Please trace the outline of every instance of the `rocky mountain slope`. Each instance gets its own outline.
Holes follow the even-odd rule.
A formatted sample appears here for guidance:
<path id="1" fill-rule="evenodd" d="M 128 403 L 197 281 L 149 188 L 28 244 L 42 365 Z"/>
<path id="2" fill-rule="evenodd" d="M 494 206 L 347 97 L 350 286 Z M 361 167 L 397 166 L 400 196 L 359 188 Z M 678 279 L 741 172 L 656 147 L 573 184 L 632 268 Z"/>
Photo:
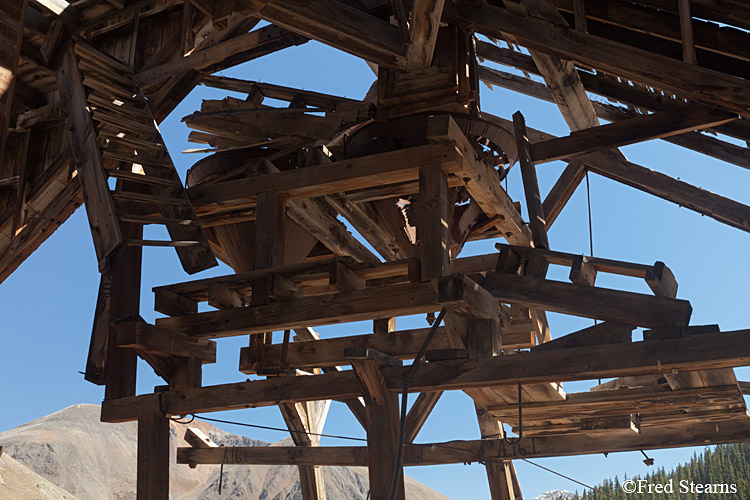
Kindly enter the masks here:
<path id="1" fill-rule="evenodd" d="M 4 500 L 79 500 L 75 496 L 60 488 L 15 460 L 8 453 L 0 457 L 0 497 Z"/>
<path id="2" fill-rule="evenodd" d="M 70 407 L 0 434 L 0 445 L 6 446 L 2 461 L 9 457 L 15 470 L 18 466 L 27 468 L 51 483 L 49 495 L 17 496 L 18 499 L 38 498 L 45 500 L 135 500 L 137 441 L 137 427 L 135 423 L 105 424 L 99 422 L 99 406 L 81 404 Z M 185 426 L 172 424 L 172 461 L 170 475 L 172 500 L 201 500 L 216 499 L 227 500 L 257 498 L 272 500 L 296 500 L 300 498 L 297 468 L 288 466 L 224 466 L 223 493 L 218 497 L 219 466 L 202 465 L 194 469 L 174 463 L 177 447 L 188 446 L 183 439 Z M 368 492 L 367 470 L 360 468 L 328 467 L 323 469 L 328 500 L 365 500 Z M 268 446 L 270 444 L 225 432 L 210 424 L 196 420 L 189 425 L 199 428 L 216 442 L 230 446 Z M 407 497 L 411 500 L 448 500 L 444 496 L 407 477 L 406 483 Z M 269 446 L 292 444 L 290 439 Z M 58 491 L 51 493 L 56 485 Z M 11 495 L 8 500 L 17 500 Z"/>

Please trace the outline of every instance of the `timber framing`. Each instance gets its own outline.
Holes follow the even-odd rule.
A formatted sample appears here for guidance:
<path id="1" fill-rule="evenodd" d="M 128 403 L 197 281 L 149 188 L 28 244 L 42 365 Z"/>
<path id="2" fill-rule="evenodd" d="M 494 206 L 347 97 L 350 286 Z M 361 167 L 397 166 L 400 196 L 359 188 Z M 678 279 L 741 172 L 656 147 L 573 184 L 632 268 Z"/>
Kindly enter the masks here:
<path id="1" fill-rule="evenodd" d="M 750 419 L 745 401 L 750 385 L 736 380 L 733 368 L 750 365 L 750 330 L 720 332 L 718 325 L 691 325 L 692 304 L 678 293 L 678 277 L 665 262 L 637 263 L 560 251 L 559 232 L 549 230 L 591 172 L 750 233 L 750 206 L 662 173 L 658 164 L 628 161 L 621 146 L 666 142 L 750 170 L 750 7 L 738 0 L 599 0 L 411 0 L 196 0 L 79 0 L 61 10 L 59 1 L 2 3 L 0 99 L 0 283 L 84 203 L 101 276 L 84 379 L 104 387 L 103 422 L 138 421 L 138 500 L 169 500 L 169 416 L 277 405 L 295 447 L 220 448 L 194 428 L 187 432 L 190 448 L 178 449 L 178 463 L 296 465 L 302 500 L 326 500 L 321 466 L 368 466 L 371 500 L 404 499 L 403 467 L 478 462 L 485 466 L 492 500 L 517 500 L 523 496 L 512 460 L 748 441 Z M 369 89 L 347 89 L 348 98 L 307 89 L 308 74 L 293 86 L 217 75 L 284 50 L 284 62 L 308 53 L 310 40 L 344 52 L 372 69 L 376 80 Z M 511 116 L 493 116 L 480 102 L 480 82 L 554 104 L 570 130 L 557 136 L 530 126 L 522 108 Z M 464 391 L 476 413 L 481 441 L 416 442 L 447 391 Z M 154 287 L 155 321 L 140 308 L 146 246 L 173 247 L 188 275 L 224 261 L 232 271 Z M 157 126 L 195 90 L 213 95 L 182 119 L 201 158 L 182 177 Z M 367 447 L 320 447 L 320 436 L 332 401 L 344 402 L 367 434 Z M 249 336 L 239 353 L 239 371 L 251 377 L 245 382 L 204 385 L 202 365 L 217 362 L 217 338 Z M 551 330 L 547 312 L 597 320 L 594 326 L 569 333 Z M 167 384 L 136 397 L 139 357 Z M 523 199 L 513 200 L 506 181 L 512 168 L 520 169 Z M 493 240 L 497 253 L 465 254 L 477 240 Z M 629 278 L 643 289 L 606 286 L 606 274 Z M 342 69 L 322 60 L 319 74 L 334 80 Z M 566 393 L 562 382 L 587 381 L 589 391 Z M 567 163 L 548 192 L 550 162 Z M 416 401 L 402 409 L 397 400 L 405 385 Z M 166 230 L 170 240 L 153 239 L 147 225 Z M 524 436 L 516 445 L 502 439 L 509 429 Z M 645 328 L 642 342 L 632 339 L 637 327 Z M 414 323 L 414 315 L 426 316 L 427 326 Z M 550 266 L 563 267 L 564 275 L 548 273 Z M 723 171 L 711 169 L 719 186 Z"/>

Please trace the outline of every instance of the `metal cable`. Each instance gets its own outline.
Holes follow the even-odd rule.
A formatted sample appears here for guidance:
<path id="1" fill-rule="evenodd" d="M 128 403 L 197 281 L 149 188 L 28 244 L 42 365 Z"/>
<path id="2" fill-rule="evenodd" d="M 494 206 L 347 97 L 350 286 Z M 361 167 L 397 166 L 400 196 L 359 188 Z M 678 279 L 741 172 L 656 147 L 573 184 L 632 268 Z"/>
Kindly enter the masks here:
<path id="1" fill-rule="evenodd" d="M 432 324 L 430 329 L 405 377 L 402 392 L 401 410 L 399 432 L 396 458 L 389 497 L 390 500 L 395 500 L 401 477 L 400 471 L 403 461 L 403 452 L 405 437 L 405 429 L 407 413 L 406 408 L 408 400 L 408 389 L 411 383 L 422 358 L 425 354 L 428 346 L 434 336 L 446 313 L 446 309 L 444 306 L 440 311 L 434 323 Z"/>

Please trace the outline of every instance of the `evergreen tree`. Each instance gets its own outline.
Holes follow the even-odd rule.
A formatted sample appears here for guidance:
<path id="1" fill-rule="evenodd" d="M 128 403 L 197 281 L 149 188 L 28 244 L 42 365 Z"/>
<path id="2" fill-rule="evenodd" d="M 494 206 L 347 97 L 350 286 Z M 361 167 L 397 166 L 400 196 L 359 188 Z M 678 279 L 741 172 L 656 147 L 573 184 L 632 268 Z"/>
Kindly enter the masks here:
<path id="1" fill-rule="evenodd" d="M 750 499 L 750 443 L 729 444 L 706 448 L 702 454 L 695 453 L 689 462 L 678 466 L 670 472 L 661 467 L 643 476 L 638 475 L 630 478 L 625 474 L 622 483 L 616 475 L 612 480 L 606 479 L 596 487 L 597 491 L 587 490 L 574 496 L 574 500 L 611 500 L 605 493 L 626 500 L 713 500 L 717 498 L 729 500 Z M 671 478 L 675 490 L 671 493 L 635 493 L 626 494 L 621 488 L 621 484 L 629 479 L 635 480 L 645 479 L 648 484 L 667 484 Z M 736 493 L 719 494 L 705 491 L 700 493 L 697 490 L 685 493 L 680 490 L 680 484 L 686 484 L 689 488 L 691 483 L 698 485 L 736 485 Z"/>

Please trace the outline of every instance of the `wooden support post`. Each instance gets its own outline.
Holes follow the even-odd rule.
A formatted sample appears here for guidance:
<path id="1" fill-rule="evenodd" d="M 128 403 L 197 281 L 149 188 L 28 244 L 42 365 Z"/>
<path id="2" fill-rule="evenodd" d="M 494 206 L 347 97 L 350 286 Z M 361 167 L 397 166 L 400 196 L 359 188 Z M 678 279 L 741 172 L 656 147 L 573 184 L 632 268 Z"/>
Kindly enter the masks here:
<path id="1" fill-rule="evenodd" d="M 377 319 L 373 320 L 373 333 L 377 334 L 380 333 L 391 333 L 396 331 L 396 317 L 391 317 L 389 318 L 385 318 Z"/>
<path id="2" fill-rule="evenodd" d="M 330 400 L 322 402 L 324 406 L 322 414 L 315 406 L 317 402 L 297 403 L 283 403 L 279 407 L 296 446 L 307 447 L 319 445 L 319 436 L 310 435 L 309 433 L 319 433 L 322 428 L 320 421 L 325 418 Z M 313 465 L 298 465 L 302 500 L 325 500 L 326 498 L 321 467 Z"/>
<path id="3" fill-rule="evenodd" d="M 138 420 L 138 455 L 137 478 L 137 500 L 169 500 L 170 425 L 168 419 L 162 415 L 141 416 Z"/>
<path id="4" fill-rule="evenodd" d="M 513 116 L 514 129 L 518 154 L 529 218 L 529 225 L 531 229 L 535 248 L 550 249 L 546 231 L 546 226 L 535 167 L 531 159 L 531 151 L 524 118 L 520 112 L 516 112 Z"/>
<path id="5" fill-rule="evenodd" d="M 421 279 L 425 281 L 449 274 L 449 250 L 450 244 L 448 204 L 448 188 L 446 175 L 439 164 L 420 166 L 419 173 L 418 228 L 419 251 L 421 266 Z"/>
<path id="6" fill-rule="evenodd" d="M 678 0 L 682 46 L 683 58 L 684 62 L 691 64 L 696 64 L 697 62 L 694 39 L 691 10 L 690 5 L 690 0 Z"/>
<path id="7" fill-rule="evenodd" d="M 587 32 L 586 7 L 586 0 L 574 0 L 574 6 L 575 26 L 576 30 L 583 32 Z"/>
<path id="8" fill-rule="evenodd" d="M 594 286 L 597 274 L 595 267 L 591 264 L 586 256 L 580 255 L 574 258 L 569 276 L 571 282 L 590 286 Z"/>
<path id="9" fill-rule="evenodd" d="M 485 465 L 492 500 L 519 500 L 523 497 L 516 495 L 516 489 L 514 486 L 514 480 L 515 470 L 510 460 L 505 461 L 487 461 Z M 487 409 L 475 403 L 475 408 L 482 439 L 496 439 L 504 437 L 504 431 L 501 424 L 498 419 L 491 416 Z"/>
<path id="10" fill-rule="evenodd" d="M 142 247 L 124 245 L 117 250 L 112 259 L 112 266 L 102 277 L 103 282 L 109 281 L 111 287 L 109 296 L 110 306 L 96 311 L 102 315 L 109 311 L 109 316 L 106 320 L 108 334 L 107 338 L 105 374 L 106 386 L 104 399 L 116 399 L 135 395 L 136 383 L 137 353 L 133 350 L 121 348 L 120 344 L 126 344 L 130 339 L 122 338 L 117 328 L 113 326 L 115 321 L 128 318 L 133 319 L 139 315 L 140 302 Z M 122 226 L 122 235 L 129 240 L 142 238 L 142 226 L 125 222 Z M 103 321 L 95 318 L 95 326 Z"/>
<path id="11" fill-rule="evenodd" d="M 378 362 L 372 359 L 352 360 L 352 365 L 365 394 L 367 425 L 367 444 L 370 491 L 370 499 L 375 500 L 389 500 L 390 491 L 394 473 L 397 450 L 399 421 L 399 405 L 397 395 L 389 391 L 384 381 Z M 397 490 L 396 500 L 405 500 L 405 494 L 403 472 L 403 466 L 399 471 L 399 486 Z"/>
<path id="12" fill-rule="evenodd" d="M 255 269 L 261 269 L 281 266 L 283 261 L 285 206 L 285 200 L 275 192 L 258 193 L 257 201 L 255 256 Z"/>
<path id="13" fill-rule="evenodd" d="M 675 298 L 677 293 L 678 284 L 671 270 L 661 261 L 657 261 L 651 269 L 647 271 L 645 279 L 648 285 L 652 290 L 656 296 L 671 298 Z"/>

